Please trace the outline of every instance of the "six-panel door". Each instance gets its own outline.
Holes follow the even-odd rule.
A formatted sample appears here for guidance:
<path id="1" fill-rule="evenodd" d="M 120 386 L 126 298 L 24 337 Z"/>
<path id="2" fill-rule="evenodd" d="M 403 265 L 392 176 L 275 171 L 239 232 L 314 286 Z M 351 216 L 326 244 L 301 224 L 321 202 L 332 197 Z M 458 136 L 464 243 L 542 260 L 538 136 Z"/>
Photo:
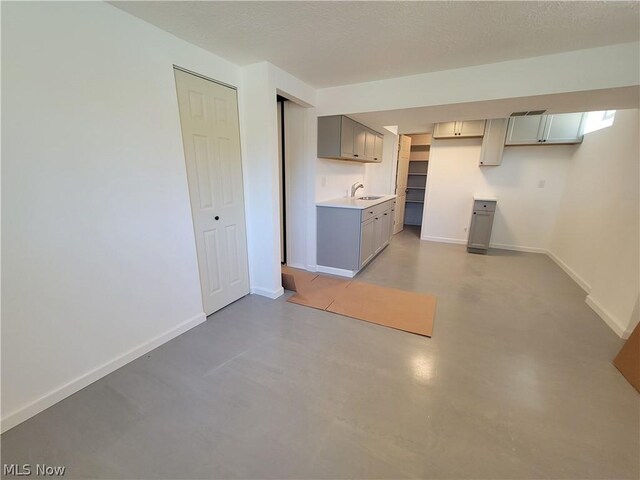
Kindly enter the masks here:
<path id="1" fill-rule="evenodd" d="M 236 90 L 179 70 L 175 70 L 179 109 L 195 237 L 204 311 L 208 315 L 249 293 L 248 267 L 239 132 Z"/>

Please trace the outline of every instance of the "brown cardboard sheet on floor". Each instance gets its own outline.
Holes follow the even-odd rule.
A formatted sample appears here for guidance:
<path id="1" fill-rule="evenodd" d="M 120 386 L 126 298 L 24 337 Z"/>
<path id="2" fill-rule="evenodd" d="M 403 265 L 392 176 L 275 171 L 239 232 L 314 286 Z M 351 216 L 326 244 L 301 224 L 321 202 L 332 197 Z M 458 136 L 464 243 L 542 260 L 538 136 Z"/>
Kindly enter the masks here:
<path id="1" fill-rule="evenodd" d="M 425 336 L 432 336 L 436 302 L 436 296 L 415 293 L 396 289 L 315 274 L 285 266 L 282 271 L 283 285 L 286 289 L 296 291 L 296 295 L 289 297 L 288 302 L 319 309 L 400 330 Z"/>
<path id="2" fill-rule="evenodd" d="M 433 330 L 436 302 L 435 296 L 411 292 L 354 281 L 341 291 L 327 309 L 328 311 L 396 329 L 431 337 Z"/>
<path id="3" fill-rule="evenodd" d="M 298 284 L 302 290 L 305 284 L 315 279 L 318 275 L 304 270 L 295 269 L 284 265 L 281 267 L 282 285 L 286 290 L 294 291 L 298 291 Z"/>
<path id="4" fill-rule="evenodd" d="M 637 391 L 640 392 L 640 324 L 638 324 L 633 331 L 614 360 L 614 365 Z"/>
<path id="5" fill-rule="evenodd" d="M 297 286 L 297 293 L 288 299 L 289 302 L 324 310 L 328 308 L 334 300 L 351 282 L 321 275 L 317 275 L 314 279 Z"/>

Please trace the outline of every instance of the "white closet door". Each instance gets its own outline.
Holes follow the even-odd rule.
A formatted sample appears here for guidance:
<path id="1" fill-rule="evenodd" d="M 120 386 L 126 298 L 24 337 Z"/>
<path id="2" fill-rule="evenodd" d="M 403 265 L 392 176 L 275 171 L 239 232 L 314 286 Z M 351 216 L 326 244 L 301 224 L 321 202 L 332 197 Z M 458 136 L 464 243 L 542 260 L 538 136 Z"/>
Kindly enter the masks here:
<path id="1" fill-rule="evenodd" d="M 186 164 L 204 309 L 208 315 L 249 293 L 248 266 L 241 163 L 239 127 L 236 90 L 176 69 L 175 74 Z"/>

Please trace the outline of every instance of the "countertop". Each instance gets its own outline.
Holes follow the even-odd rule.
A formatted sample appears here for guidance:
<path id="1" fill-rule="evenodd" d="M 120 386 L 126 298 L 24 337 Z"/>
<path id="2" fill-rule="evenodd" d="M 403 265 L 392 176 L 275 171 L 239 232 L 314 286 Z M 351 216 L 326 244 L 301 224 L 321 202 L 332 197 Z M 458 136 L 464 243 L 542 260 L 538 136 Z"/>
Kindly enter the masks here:
<path id="1" fill-rule="evenodd" d="M 497 198 L 489 196 L 475 196 L 473 197 L 474 201 L 480 201 L 497 202 Z"/>
<path id="2" fill-rule="evenodd" d="M 369 196 L 380 196 L 380 198 L 375 200 L 360 200 L 359 197 L 366 195 L 359 195 L 356 197 L 344 197 L 320 202 L 316 203 L 316 206 L 329 207 L 359 209 L 365 209 L 396 198 L 396 195 L 375 195 L 373 194 Z"/>

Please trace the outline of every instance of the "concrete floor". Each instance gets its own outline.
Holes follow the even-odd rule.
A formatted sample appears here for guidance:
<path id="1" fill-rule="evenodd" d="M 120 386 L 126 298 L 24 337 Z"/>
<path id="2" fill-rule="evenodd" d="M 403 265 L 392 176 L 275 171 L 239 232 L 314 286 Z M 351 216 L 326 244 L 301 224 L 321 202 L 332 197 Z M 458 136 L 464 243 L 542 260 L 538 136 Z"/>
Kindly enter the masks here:
<path id="1" fill-rule="evenodd" d="M 467 254 L 462 246 L 420 242 L 414 230 L 405 230 L 359 277 L 363 280 L 439 296 L 433 339 L 429 339 L 288 303 L 285 296 L 275 301 L 249 295 L 210 317 L 208 321 L 2 435 L 2 463 L 67 465 L 67 478 L 497 478 L 613 479 L 639 477 L 640 397 L 610 363 L 623 342 L 584 304 L 584 292 L 544 255 L 497 251 L 485 256 Z"/>

